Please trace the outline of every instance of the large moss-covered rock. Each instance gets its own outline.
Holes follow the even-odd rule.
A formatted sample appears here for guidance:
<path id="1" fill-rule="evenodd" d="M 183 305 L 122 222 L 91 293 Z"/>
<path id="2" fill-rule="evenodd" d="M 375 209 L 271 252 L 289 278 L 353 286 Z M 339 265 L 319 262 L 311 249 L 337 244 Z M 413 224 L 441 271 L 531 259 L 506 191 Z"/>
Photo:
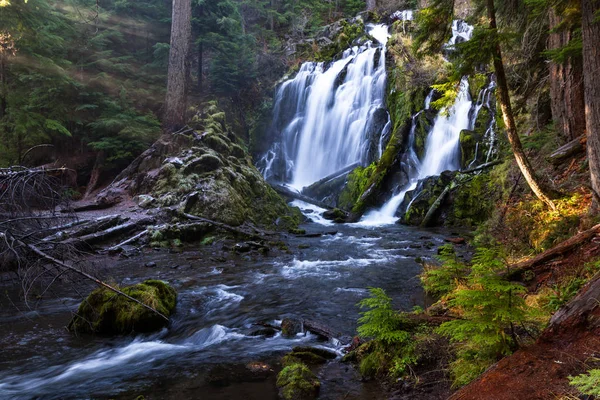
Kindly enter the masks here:
<path id="1" fill-rule="evenodd" d="M 420 182 L 415 190 L 407 192 L 403 201 L 400 207 L 401 210 L 406 210 L 404 214 L 401 218 L 402 223 L 413 225 L 420 225 L 430 208 L 447 186 L 451 183 L 457 172 L 445 171 L 441 175 L 429 177 Z"/>
<path id="2" fill-rule="evenodd" d="M 69 330 L 79 333 L 124 334 L 135 332 L 149 332 L 159 329 L 168 323 L 165 319 L 137 303 L 104 287 L 100 287 L 91 292 L 89 296 L 81 303 L 75 315 L 68 326 Z M 151 307 L 168 317 L 175 308 L 177 295 L 174 289 L 165 282 L 157 280 L 147 280 L 138 284 L 122 288 L 122 292 Z"/>
<path id="3" fill-rule="evenodd" d="M 296 362 L 284 367 L 277 377 L 277 385 L 280 391 L 280 396 L 286 400 L 303 400 L 316 398 L 319 392 L 320 387 L 320 383 L 317 378 L 305 364 L 298 362 Z"/>

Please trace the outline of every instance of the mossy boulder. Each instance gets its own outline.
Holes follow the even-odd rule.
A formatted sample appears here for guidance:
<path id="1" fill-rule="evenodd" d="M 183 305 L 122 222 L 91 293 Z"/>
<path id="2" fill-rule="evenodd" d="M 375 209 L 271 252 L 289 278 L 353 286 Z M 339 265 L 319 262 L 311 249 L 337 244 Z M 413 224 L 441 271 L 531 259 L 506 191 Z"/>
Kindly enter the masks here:
<path id="1" fill-rule="evenodd" d="M 407 192 L 403 201 L 400 207 L 401 210 L 405 210 L 405 212 L 401 217 L 401 222 L 410 225 L 420 225 L 430 208 L 447 186 L 451 183 L 457 172 L 445 171 L 441 175 L 429 177 L 420 182 L 415 190 Z M 437 219 L 443 219 L 443 215 L 439 214 Z"/>
<path id="2" fill-rule="evenodd" d="M 185 167 L 184 172 L 188 174 L 195 173 L 201 173 L 213 171 L 217 169 L 223 165 L 223 161 L 217 155 L 209 154 L 203 154 L 203 155 L 190 161 Z"/>
<path id="3" fill-rule="evenodd" d="M 320 389 L 320 382 L 311 370 L 304 363 L 293 363 L 284 367 L 277 377 L 277 387 L 279 388 L 281 398 L 288 400 L 298 400 L 313 399 L 317 397 Z"/>
<path id="4" fill-rule="evenodd" d="M 68 325 L 69 330 L 78 333 L 125 334 L 133 332 L 149 332 L 159 329 L 169 323 L 165 319 L 137 303 L 104 287 L 100 287 L 91 292 L 89 296 L 80 304 L 76 314 Z M 175 290 L 165 282 L 157 280 L 146 280 L 141 283 L 120 289 L 124 293 L 155 309 L 168 318 L 175 309 L 177 295 Z"/>

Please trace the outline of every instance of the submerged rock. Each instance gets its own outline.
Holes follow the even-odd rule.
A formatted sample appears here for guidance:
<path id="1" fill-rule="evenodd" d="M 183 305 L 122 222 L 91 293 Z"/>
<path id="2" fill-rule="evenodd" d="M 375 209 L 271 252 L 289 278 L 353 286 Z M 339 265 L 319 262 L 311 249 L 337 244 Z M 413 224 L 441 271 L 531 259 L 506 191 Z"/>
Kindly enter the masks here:
<path id="1" fill-rule="evenodd" d="M 125 334 L 133 332 L 149 332 L 159 329 L 168 323 L 164 318 L 134 302 L 104 287 L 100 287 L 91 292 L 89 296 L 80 304 L 76 314 L 69 324 L 68 330 L 79 333 Z M 138 284 L 122 288 L 122 292 L 134 298 L 155 309 L 168 318 L 175 308 L 177 295 L 174 289 L 165 282 L 157 280 L 147 280 Z"/>

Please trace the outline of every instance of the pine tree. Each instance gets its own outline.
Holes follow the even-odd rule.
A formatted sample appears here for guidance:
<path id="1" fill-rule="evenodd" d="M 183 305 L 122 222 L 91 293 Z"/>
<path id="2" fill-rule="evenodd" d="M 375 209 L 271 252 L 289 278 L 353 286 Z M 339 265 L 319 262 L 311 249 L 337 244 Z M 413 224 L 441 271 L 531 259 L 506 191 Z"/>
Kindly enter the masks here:
<path id="1" fill-rule="evenodd" d="M 163 128 L 168 131 L 174 131 L 180 129 L 185 123 L 186 102 L 190 68 L 189 57 L 189 53 L 191 41 L 191 0 L 173 0 L 171 36 L 170 44 L 167 90 L 165 104 L 165 114 L 163 120 Z"/>

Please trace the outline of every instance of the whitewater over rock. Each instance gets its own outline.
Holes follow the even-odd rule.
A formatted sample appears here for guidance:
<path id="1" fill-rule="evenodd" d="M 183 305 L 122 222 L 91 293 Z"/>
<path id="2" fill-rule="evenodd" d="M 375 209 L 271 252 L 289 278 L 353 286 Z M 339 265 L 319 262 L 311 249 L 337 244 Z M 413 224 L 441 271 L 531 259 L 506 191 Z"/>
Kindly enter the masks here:
<path id="1" fill-rule="evenodd" d="M 387 25 L 369 25 L 369 34 L 377 40 L 378 44 L 368 41 L 364 44 L 347 49 L 337 61 L 330 63 L 305 62 L 295 77 L 282 83 L 276 93 L 272 128 L 279 139 L 258 163 L 267 180 L 283 182 L 300 189 L 347 166 L 358 162 L 365 165 L 374 160 L 380 153 L 379 137 L 389 120 L 384 103 L 386 82 L 385 61 L 385 44 L 389 36 Z"/>

